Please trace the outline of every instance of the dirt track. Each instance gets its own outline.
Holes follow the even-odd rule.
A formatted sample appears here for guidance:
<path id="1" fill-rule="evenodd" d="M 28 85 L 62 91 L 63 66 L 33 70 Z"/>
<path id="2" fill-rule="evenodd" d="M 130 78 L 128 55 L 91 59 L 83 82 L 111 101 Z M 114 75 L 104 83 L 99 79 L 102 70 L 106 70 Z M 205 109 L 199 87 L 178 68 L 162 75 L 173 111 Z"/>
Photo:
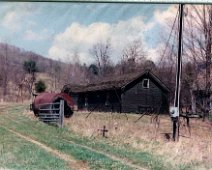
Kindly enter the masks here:
<path id="1" fill-rule="evenodd" d="M 2 125 L 1 127 L 2 127 L 6 130 L 27 141 L 28 141 L 40 147 L 46 151 L 54 155 L 59 158 L 65 160 L 67 163 L 68 161 L 69 166 L 74 169 L 85 170 L 89 169 L 88 165 L 84 162 L 82 161 L 78 161 L 73 158 L 69 155 L 63 153 L 44 144 L 36 140 L 29 136 L 24 135 L 12 129 L 7 128 Z M 60 139 L 66 142 L 74 144 L 91 151 L 92 152 L 98 153 L 103 155 L 115 161 L 118 161 L 125 165 L 126 165 L 134 169 L 142 170 L 146 169 L 140 166 L 135 164 L 129 160 L 115 156 L 111 154 L 105 153 L 107 152 L 100 151 L 84 145 L 78 144 L 72 141 L 64 139 Z M 11 120 L 11 121 L 19 124 L 20 122 L 11 118 L 12 115 L 7 115 L 7 118 Z"/>
<path id="2" fill-rule="evenodd" d="M 87 170 L 89 169 L 87 165 L 86 167 L 86 164 L 81 161 L 77 161 L 69 155 L 62 153 L 60 151 L 53 149 L 50 147 L 42 143 L 35 140 L 28 136 L 23 135 L 13 130 L 3 127 L 6 130 L 27 141 L 32 143 L 38 146 L 48 152 L 54 155 L 59 158 L 64 160 L 64 161 L 68 162 L 69 166 L 74 169 L 79 170 Z"/>
<path id="3" fill-rule="evenodd" d="M 28 136 L 26 136 L 15 131 L 11 129 L 5 128 L 3 128 L 21 138 L 34 144 L 40 147 L 50 153 L 56 156 L 61 159 L 65 160 L 69 164 L 71 168 L 73 168 L 77 170 L 88 170 L 89 168 L 86 164 L 81 161 L 77 161 L 69 155 L 62 153 L 61 152 L 50 147 Z M 64 141 L 75 144 L 81 147 L 85 148 L 93 152 L 99 153 L 108 157 L 116 161 L 118 161 L 132 168 L 140 170 L 144 170 L 144 168 L 141 168 L 141 167 L 134 164 L 128 160 L 126 159 L 122 159 L 113 155 L 100 151 L 91 148 L 80 144 L 76 144 L 77 143 L 68 140 L 62 139 Z"/>

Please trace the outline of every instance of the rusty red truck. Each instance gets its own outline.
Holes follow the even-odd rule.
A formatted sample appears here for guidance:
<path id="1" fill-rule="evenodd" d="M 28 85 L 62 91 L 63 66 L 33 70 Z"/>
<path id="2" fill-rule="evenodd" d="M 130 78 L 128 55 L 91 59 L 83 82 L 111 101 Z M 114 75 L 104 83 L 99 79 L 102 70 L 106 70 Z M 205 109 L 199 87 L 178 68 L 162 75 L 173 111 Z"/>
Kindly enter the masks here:
<path id="1" fill-rule="evenodd" d="M 47 107 L 44 105 L 52 104 L 60 102 L 60 100 L 64 100 L 64 116 L 67 118 L 71 117 L 73 113 L 74 106 L 74 102 L 72 98 L 68 95 L 65 93 L 54 93 L 44 92 L 35 96 L 34 100 L 31 105 L 31 109 L 34 113 L 35 116 L 38 116 L 39 114 L 39 110 L 43 107 Z"/>

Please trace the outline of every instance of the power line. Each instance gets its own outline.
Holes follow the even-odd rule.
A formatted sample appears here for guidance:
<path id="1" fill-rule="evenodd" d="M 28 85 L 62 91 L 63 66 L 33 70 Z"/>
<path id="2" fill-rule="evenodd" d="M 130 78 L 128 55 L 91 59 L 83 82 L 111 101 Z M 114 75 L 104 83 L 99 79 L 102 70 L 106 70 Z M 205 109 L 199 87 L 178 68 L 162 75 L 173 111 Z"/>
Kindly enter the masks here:
<path id="1" fill-rule="evenodd" d="M 164 52 L 163 53 L 160 61 L 159 64 L 160 65 L 163 60 L 167 49 L 169 45 L 169 42 L 171 38 L 174 28 L 176 22 L 179 12 L 179 10 L 178 10 L 175 17 L 171 30 L 170 34 L 169 35 L 168 39 L 166 43 Z M 173 48 L 172 47 L 172 49 L 173 49 Z"/>

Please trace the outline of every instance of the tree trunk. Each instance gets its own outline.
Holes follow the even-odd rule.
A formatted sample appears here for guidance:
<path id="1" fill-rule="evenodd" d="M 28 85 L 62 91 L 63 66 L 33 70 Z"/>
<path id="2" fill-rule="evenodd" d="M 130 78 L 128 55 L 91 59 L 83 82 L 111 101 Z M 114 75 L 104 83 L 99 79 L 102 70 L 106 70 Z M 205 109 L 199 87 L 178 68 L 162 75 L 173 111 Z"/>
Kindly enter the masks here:
<path id="1" fill-rule="evenodd" d="M 196 99 L 195 94 L 194 94 L 192 89 L 190 89 L 191 99 L 191 105 L 192 113 L 196 113 Z"/>
<path id="2" fill-rule="evenodd" d="M 5 52 L 5 56 L 3 60 L 4 60 L 3 63 L 3 69 L 4 67 L 3 72 L 4 73 L 3 76 L 4 76 L 3 79 L 3 98 L 5 101 L 7 93 L 8 78 L 8 54 L 7 49 L 7 45 L 6 43 Z"/>
<path id="3" fill-rule="evenodd" d="M 212 51 L 211 47 L 212 39 L 211 31 L 212 27 L 212 6 L 210 6 L 209 9 L 209 19 L 208 24 L 205 22 L 204 21 L 205 25 L 205 32 L 206 48 L 206 81 L 205 79 L 206 83 L 206 90 L 205 88 L 206 94 L 206 100 L 205 105 L 206 111 L 207 113 L 210 109 L 210 102 L 211 88 L 211 84 L 210 80 L 211 76 L 211 57 Z"/>

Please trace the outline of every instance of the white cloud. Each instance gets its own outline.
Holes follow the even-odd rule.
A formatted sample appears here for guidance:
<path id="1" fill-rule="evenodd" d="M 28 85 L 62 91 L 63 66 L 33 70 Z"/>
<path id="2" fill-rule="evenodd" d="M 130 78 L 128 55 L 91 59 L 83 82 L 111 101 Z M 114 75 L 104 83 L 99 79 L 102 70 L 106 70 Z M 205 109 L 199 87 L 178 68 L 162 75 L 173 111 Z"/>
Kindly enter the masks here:
<path id="1" fill-rule="evenodd" d="M 161 56 L 165 49 L 165 44 L 168 39 L 168 36 L 171 30 L 172 25 L 177 14 L 178 6 L 179 5 L 172 5 L 166 10 L 162 10 L 164 11 L 158 10 L 157 9 L 154 13 L 153 19 L 149 24 L 153 30 L 153 32 L 157 32 L 157 34 L 160 34 L 159 39 L 155 40 L 153 40 L 157 42 L 157 44 L 154 48 L 150 45 L 148 45 L 148 51 L 147 49 L 148 55 L 147 59 L 151 60 L 156 63 L 159 61 Z M 151 35 L 147 35 L 150 37 L 151 37 Z M 177 23 L 177 20 L 176 21 Z"/>
<path id="2" fill-rule="evenodd" d="M 42 36 L 40 34 L 36 33 L 31 30 L 27 30 L 25 33 L 24 39 L 25 38 L 27 40 L 42 40 Z"/>
<path id="3" fill-rule="evenodd" d="M 168 9 L 163 11 L 157 10 L 154 12 L 155 23 L 156 22 L 161 25 L 166 26 L 167 26 L 167 23 L 171 23 L 169 22 L 172 21 L 173 21 L 173 22 L 170 22 L 173 23 L 175 21 L 174 20 L 175 17 L 177 13 L 178 7 L 178 5 L 171 5 Z"/>
<path id="4" fill-rule="evenodd" d="M 165 44 L 168 39 L 169 35 L 171 31 L 171 28 L 174 22 L 174 20 L 177 14 L 179 5 L 171 5 L 168 9 L 163 11 L 157 10 L 154 13 L 154 19 L 152 24 L 155 25 L 160 25 L 162 32 L 161 36 L 164 36 L 163 41 L 154 48 L 151 48 L 148 50 L 149 56 L 153 61 L 158 61 L 153 57 L 164 51 L 165 49 Z M 201 17 L 199 16 L 203 16 L 203 6 L 201 5 L 187 5 L 185 6 L 184 7 L 184 32 L 191 32 L 191 29 L 198 40 L 202 35 L 201 30 Z M 176 43 L 172 42 L 173 46 L 177 46 L 177 41 Z M 198 49 L 195 49 L 196 54 L 197 53 L 201 51 Z M 189 50 L 185 48 L 184 49 L 189 55 Z M 177 19 L 176 22 L 175 28 L 177 31 L 176 27 L 178 23 Z M 208 15 L 206 15 L 206 19 L 208 22 Z M 189 38 L 186 39 L 185 37 L 184 41 L 185 41 Z M 173 41 L 172 39 L 170 42 Z"/>
<path id="5" fill-rule="evenodd" d="M 52 46 L 49 50 L 48 55 L 51 58 L 64 60 L 72 62 L 80 61 L 78 62 L 83 63 L 90 63 L 94 61 L 94 58 L 89 54 L 89 50 L 95 43 L 103 41 L 104 42 L 109 38 L 112 46 L 113 61 L 116 62 L 119 60 L 122 54 L 122 50 L 126 47 L 126 45 L 135 40 L 139 40 L 143 41 L 144 48 L 147 49 L 148 54 L 148 58 L 156 62 L 160 56 L 158 52 L 162 50 L 162 46 L 164 46 L 164 42 L 160 42 L 154 49 L 151 44 L 147 44 L 144 40 L 145 33 L 151 30 L 155 30 L 159 33 L 158 28 L 163 30 L 164 33 L 169 30 L 170 24 L 172 24 L 177 13 L 178 5 L 172 5 L 166 10 L 156 10 L 151 21 L 146 23 L 144 23 L 143 17 L 140 16 L 131 18 L 131 19 L 124 21 L 120 21 L 114 24 L 102 23 L 101 22 L 92 24 L 87 26 L 76 23 L 71 24 L 65 31 L 55 36 Z M 77 60 L 74 59 L 74 51 L 78 51 L 79 59 Z M 159 41 L 153 38 L 152 38 L 152 41 Z M 147 35 L 150 37 L 152 35 Z"/>
<path id="6" fill-rule="evenodd" d="M 48 55 L 51 58 L 57 59 L 59 58 L 64 61 L 76 62 L 74 53 L 77 51 L 79 56 L 79 63 L 85 63 L 89 64 L 93 62 L 94 58 L 89 54 L 89 50 L 95 43 L 100 42 L 106 42 L 109 38 L 112 48 L 113 56 L 113 61 L 117 62 L 121 55 L 123 48 L 130 42 L 136 39 L 143 40 L 144 32 L 148 29 L 153 25 L 145 24 L 142 17 L 135 17 L 131 19 L 126 21 L 120 21 L 115 24 L 111 24 L 99 22 L 97 23 L 93 23 L 87 26 L 77 23 L 73 23 L 63 32 L 55 36 L 54 41 L 52 46 L 49 50 Z"/>
<path id="7" fill-rule="evenodd" d="M 148 58 L 147 59 L 151 60 L 156 63 L 159 61 L 161 54 L 165 48 L 164 44 L 162 43 L 158 44 L 155 48 L 149 48 L 148 51 Z"/>
<path id="8" fill-rule="evenodd" d="M 15 3 L 11 4 L 9 3 L 2 9 L 5 11 L 3 17 L 1 18 L 1 22 L 2 26 L 3 26 L 8 29 L 14 32 L 17 31 L 19 31 L 22 27 L 26 27 L 26 17 L 27 17 L 32 14 L 32 12 L 36 11 L 37 10 L 36 6 L 31 3 Z M 27 20 L 27 24 L 32 22 Z"/>
<path id="9" fill-rule="evenodd" d="M 26 30 L 24 37 L 24 39 L 32 41 L 46 40 L 52 38 L 52 36 L 54 32 L 47 29 L 45 29 L 39 32 L 35 32 L 31 30 Z"/>
<path id="10" fill-rule="evenodd" d="M 17 23 L 20 22 L 21 17 L 14 11 L 11 11 L 7 13 L 2 20 L 2 25 L 7 28 L 11 30 L 15 30 L 14 31 L 19 29 L 20 27 L 21 26 Z"/>

